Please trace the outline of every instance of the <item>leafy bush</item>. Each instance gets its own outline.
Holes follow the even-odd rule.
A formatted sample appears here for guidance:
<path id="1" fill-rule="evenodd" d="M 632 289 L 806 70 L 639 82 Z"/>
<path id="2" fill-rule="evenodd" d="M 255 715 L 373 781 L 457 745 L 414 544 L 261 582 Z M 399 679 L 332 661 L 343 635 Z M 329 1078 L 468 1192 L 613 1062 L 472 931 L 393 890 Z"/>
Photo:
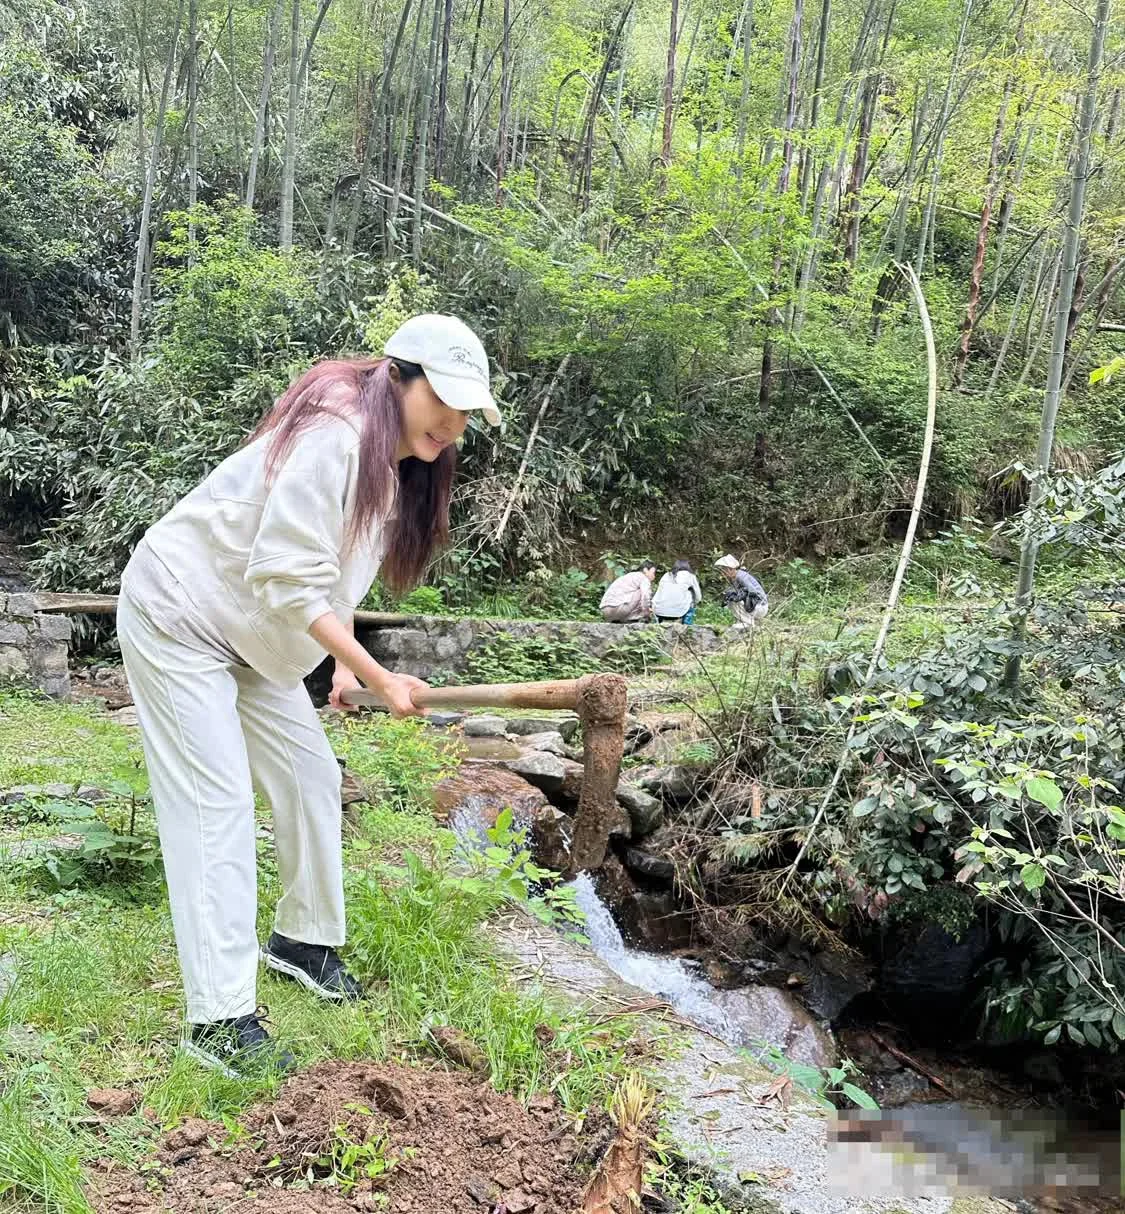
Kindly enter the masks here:
<path id="1" fill-rule="evenodd" d="M 506 633 L 497 633 L 484 644 L 476 647 L 468 655 L 464 676 L 467 681 L 480 683 L 535 681 L 553 679 L 571 679 L 596 671 L 600 666 L 574 642 L 533 637 L 519 637 Z"/>
<path id="2" fill-rule="evenodd" d="M 795 682 L 758 713 L 743 739 L 765 786 L 809 791 L 770 794 L 762 818 L 740 817 L 723 845 L 729 858 L 749 862 L 789 833 L 806 831 L 836 765 L 849 721 L 856 720 L 838 787 L 808 853 L 816 868 L 804 874 L 805 889 L 837 923 L 848 923 L 858 906 L 869 920 L 885 913 L 930 919 L 956 934 L 965 930 L 984 900 L 999 909 L 1001 929 L 1015 946 L 1011 966 L 994 968 L 986 1007 L 1020 1030 L 1055 1040 L 1062 1034 L 1115 1049 L 1125 1042 L 1125 951 L 1104 948 L 1103 932 L 1125 937 L 1125 900 L 1118 891 L 1125 868 L 1125 817 L 1116 794 L 1125 771 L 1125 744 L 1118 713 L 1093 714 L 1062 703 L 1041 710 L 1042 683 L 1011 693 L 1001 683 L 1005 659 L 1015 643 L 986 624 L 978 629 L 947 635 L 940 646 L 880 671 L 870 687 L 856 695 L 867 660 L 858 655 L 838 657 L 827 664 L 820 684 L 826 699 L 810 698 L 807 685 Z"/>

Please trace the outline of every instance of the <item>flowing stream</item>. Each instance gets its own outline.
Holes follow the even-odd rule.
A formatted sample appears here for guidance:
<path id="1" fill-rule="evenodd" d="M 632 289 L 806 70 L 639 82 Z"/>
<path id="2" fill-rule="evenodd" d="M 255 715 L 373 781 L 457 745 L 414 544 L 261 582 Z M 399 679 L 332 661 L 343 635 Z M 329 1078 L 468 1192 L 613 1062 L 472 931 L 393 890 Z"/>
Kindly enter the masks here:
<path id="1" fill-rule="evenodd" d="M 737 1036 L 726 1013 L 716 1002 L 714 988 L 680 959 L 643 952 L 627 947 L 609 909 L 599 897 L 588 873 L 580 873 L 572 883 L 578 905 L 585 917 L 585 930 L 591 949 L 623 980 L 666 1001 L 684 1018 L 732 1044 L 738 1044 Z M 470 796 L 451 818 L 450 825 L 463 851 L 479 850 L 487 844 L 485 818 Z"/>
<path id="2" fill-rule="evenodd" d="M 610 911 L 600 899 L 588 874 L 580 873 L 572 884 L 578 905 L 585 915 L 587 935 L 591 949 L 622 979 L 665 1000 L 684 1018 L 733 1044 L 738 1043 L 726 1013 L 714 1001 L 714 988 L 678 958 L 647 953 L 627 947 Z"/>

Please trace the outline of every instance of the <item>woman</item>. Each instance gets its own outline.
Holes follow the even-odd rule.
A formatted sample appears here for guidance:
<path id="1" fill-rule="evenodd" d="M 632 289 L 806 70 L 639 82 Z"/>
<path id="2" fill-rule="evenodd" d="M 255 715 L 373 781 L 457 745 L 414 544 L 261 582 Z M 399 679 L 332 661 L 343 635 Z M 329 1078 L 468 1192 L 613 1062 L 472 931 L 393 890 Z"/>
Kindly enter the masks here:
<path id="1" fill-rule="evenodd" d="M 741 566 L 741 562 L 730 553 L 714 562 L 731 586 L 722 599 L 723 604 L 729 607 L 735 620 L 730 631 L 734 633 L 745 631 L 751 633 L 768 612 L 768 597 L 761 583 L 751 574 Z"/>
<path id="2" fill-rule="evenodd" d="M 123 573 L 117 627 L 144 743 L 191 1026 L 180 1047 L 205 1065 L 231 1073 L 266 1065 L 288 1070 L 293 1057 L 268 1038 L 255 1005 L 257 964 L 254 788 L 271 803 L 281 894 L 271 937 L 261 955 L 266 965 L 329 1000 L 352 1000 L 363 994 L 335 951 L 345 938 L 340 822 L 340 769 L 301 680 L 329 654 L 336 660 L 330 703 L 341 709 L 341 692 L 364 685 L 378 693 L 395 716 L 411 715 L 420 680 L 385 670 L 353 638 L 352 613 L 378 572 L 398 592 L 419 581 L 434 550 L 445 541 L 456 446 L 474 409 L 495 426 L 501 418 L 490 393 L 487 356 L 476 334 L 454 317 L 426 315 L 408 321 L 387 341 L 383 360 L 323 361 L 291 384 L 244 445 L 148 531 Z"/>
<path id="3" fill-rule="evenodd" d="M 646 621 L 652 618 L 652 592 L 651 587 L 656 575 L 656 566 L 654 562 L 645 560 L 635 569 L 615 579 L 605 591 L 599 605 L 604 619 L 608 622 L 626 623 Z"/>
<path id="4" fill-rule="evenodd" d="M 680 558 L 673 565 L 671 570 L 662 576 L 653 598 L 652 608 L 657 620 L 663 623 L 677 622 L 690 626 L 694 621 L 695 611 L 702 597 L 700 585 L 688 561 Z"/>

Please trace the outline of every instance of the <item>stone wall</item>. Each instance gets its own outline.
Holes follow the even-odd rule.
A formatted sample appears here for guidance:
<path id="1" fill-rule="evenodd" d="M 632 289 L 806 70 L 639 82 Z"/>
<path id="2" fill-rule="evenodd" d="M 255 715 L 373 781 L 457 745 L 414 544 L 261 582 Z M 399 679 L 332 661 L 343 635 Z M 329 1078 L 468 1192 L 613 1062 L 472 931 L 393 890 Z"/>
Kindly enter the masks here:
<path id="1" fill-rule="evenodd" d="M 26 593 L 0 593 L 0 682 L 13 682 L 20 685 L 37 687 L 53 697 L 67 698 L 70 688 L 68 670 L 68 644 L 71 634 L 71 622 L 66 616 L 36 613 L 34 596 Z"/>
<path id="2" fill-rule="evenodd" d="M 699 626 L 538 621 L 418 616 L 407 619 L 402 627 L 356 628 L 357 638 L 378 661 L 395 671 L 426 679 L 439 675 L 461 676 L 473 650 L 483 646 L 497 634 L 574 644 L 595 659 L 602 658 L 608 650 L 628 643 L 630 636 L 646 633 L 660 638 L 669 657 L 712 652 L 721 647 L 720 635 L 712 628 Z M 315 699 L 326 697 L 332 671 L 330 662 L 321 667 L 308 682 Z"/>
<path id="3" fill-rule="evenodd" d="M 360 640 L 376 659 L 391 669 L 428 679 L 438 672 L 455 675 L 461 674 L 471 653 L 500 633 L 517 638 L 534 638 L 548 643 L 570 642 L 596 660 L 609 650 L 628 643 L 629 637 L 643 632 L 660 637 L 669 656 L 688 647 L 697 652 L 711 652 L 719 647 L 719 636 L 713 629 L 698 627 L 608 624 L 603 623 L 523 621 L 433 617 L 418 617 L 410 621 L 410 627 L 357 630 Z"/>

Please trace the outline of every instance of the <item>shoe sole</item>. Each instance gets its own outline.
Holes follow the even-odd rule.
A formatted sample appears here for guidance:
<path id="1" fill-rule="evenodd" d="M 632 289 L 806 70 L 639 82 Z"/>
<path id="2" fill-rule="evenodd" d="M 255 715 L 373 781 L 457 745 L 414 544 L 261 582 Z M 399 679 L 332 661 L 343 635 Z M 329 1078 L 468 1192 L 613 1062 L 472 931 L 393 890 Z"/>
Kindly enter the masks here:
<path id="1" fill-rule="evenodd" d="M 320 984 L 310 975 L 299 967 L 287 962 L 263 949 L 260 953 L 261 959 L 268 968 L 295 980 L 322 999 L 335 1002 L 343 1002 L 347 997 L 341 992 L 332 990 Z"/>
<path id="2" fill-rule="evenodd" d="M 179 1051 L 189 1057 L 205 1068 L 218 1072 L 227 1078 L 234 1079 L 242 1078 L 239 1072 L 230 1067 L 217 1056 L 209 1052 L 190 1040 L 182 1040 L 179 1045 Z"/>

